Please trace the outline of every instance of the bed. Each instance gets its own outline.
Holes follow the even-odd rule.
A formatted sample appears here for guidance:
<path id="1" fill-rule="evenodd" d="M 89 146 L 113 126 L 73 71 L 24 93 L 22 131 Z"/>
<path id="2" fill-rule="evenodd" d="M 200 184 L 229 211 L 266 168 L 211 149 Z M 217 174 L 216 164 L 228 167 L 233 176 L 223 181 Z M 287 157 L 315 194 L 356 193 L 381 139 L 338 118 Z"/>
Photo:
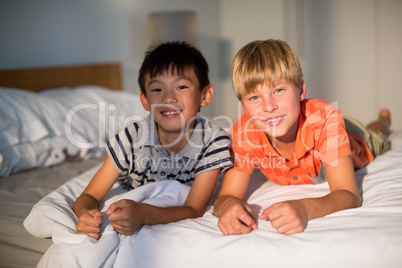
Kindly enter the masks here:
<path id="1" fill-rule="evenodd" d="M 307 267 L 402 267 L 402 131 L 393 130 L 390 136 L 391 150 L 375 159 L 368 167 L 356 171 L 356 177 L 363 202 L 360 208 L 341 211 L 309 222 L 304 233 L 288 236 L 278 234 L 267 221 L 258 222 L 259 228 L 247 235 L 233 236 L 223 236 L 217 227 L 217 219 L 212 213 L 212 206 L 219 190 L 219 183 L 208 208 L 203 217 L 162 225 L 144 226 L 132 236 L 126 237 L 116 234 L 105 221 L 101 239 L 97 241 L 74 233 L 75 220 L 71 206 L 98 168 L 105 156 L 97 146 L 83 152 L 68 148 L 63 161 L 31 168 L 0 178 L 0 204 L 3 210 L 0 214 L 0 266 L 5 267 L 118 267 Z M 322 196 L 329 192 L 328 184 L 293 186 L 280 186 L 266 180 L 259 171 L 255 170 L 245 197 L 257 216 L 261 208 L 282 200 Z M 180 205 L 184 201 L 189 188 L 174 182 L 153 183 L 127 193 L 117 182 L 101 206 L 102 212 L 113 201 L 124 197 L 159 205 Z M 105 101 L 105 107 L 111 107 L 110 103 L 122 108 L 121 99 L 115 100 L 96 99 L 95 105 Z M 91 138 L 76 130 L 75 134 L 87 143 L 99 141 L 99 137 Z M 121 112 L 145 116 L 140 108 Z M 66 90 L 62 84 L 51 87 L 53 92 Z M 131 103 L 137 102 L 138 96 L 133 96 Z M 91 128 L 88 124 L 76 125 Z M 112 133 L 105 133 L 102 140 Z M 117 110 L 105 109 L 112 113 Z M 78 86 L 78 92 L 84 90 Z"/>
<path id="2" fill-rule="evenodd" d="M 4 70 L 0 70 L 0 204 L 4 211 L 0 215 L 0 267 L 35 267 L 43 254 L 52 243 L 52 239 L 39 239 L 28 233 L 22 224 L 34 204 L 61 185 L 102 162 L 105 157 L 100 143 L 122 126 L 125 120 L 136 115 L 143 116 L 147 114 L 140 104 L 138 95 L 122 91 L 122 79 L 120 62 L 101 63 Z M 70 113 L 70 133 L 76 140 L 88 146 L 84 148 L 71 143 L 64 132 L 65 117 L 73 106 L 76 110 Z M 121 122 L 113 122 L 114 118 L 120 118 Z"/>

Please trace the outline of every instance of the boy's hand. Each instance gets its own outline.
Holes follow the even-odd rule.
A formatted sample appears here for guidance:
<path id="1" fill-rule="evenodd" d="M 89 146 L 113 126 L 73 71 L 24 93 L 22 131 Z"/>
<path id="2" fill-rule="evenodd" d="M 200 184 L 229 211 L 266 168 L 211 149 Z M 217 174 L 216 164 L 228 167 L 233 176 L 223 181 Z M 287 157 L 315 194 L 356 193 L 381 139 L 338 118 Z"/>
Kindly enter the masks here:
<path id="1" fill-rule="evenodd" d="M 233 235 L 246 234 L 258 228 L 255 220 L 253 214 L 252 209 L 239 199 L 232 197 L 226 197 L 226 199 L 222 205 L 222 211 L 220 215 L 218 223 L 218 227 L 224 235 Z"/>
<path id="2" fill-rule="evenodd" d="M 279 233 L 287 235 L 291 235 L 297 233 L 303 232 L 307 224 L 308 220 L 308 215 L 306 207 L 302 200 L 295 200 L 291 201 L 288 201 L 276 203 L 269 207 L 265 209 L 259 217 L 260 220 L 270 219 L 272 227 L 276 229 Z"/>
<path id="3" fill-rule="evenodd" d="M 141 204 L 134 201 L 126 199 L 122 199 L 114 203 L 107 209 L 106 213 L 109 215 L 108 218 L 116 232 L 117 232 L 123 235 L 131 235 L 143 224 L 144 220 L 144 214 L 141 208 Z"/>
<path id="4" fill-rule="evenodd" d="M 99 239 L 101 228 L 100 230 L 101 224 L 103 219 L 102 214 L 98 209 L 92 209 L 94 210 L 89 210 L 81 214 L 78 220 L 77 226 L 76 229 L 78 234 L 85 234 L 96 239 Z"/>

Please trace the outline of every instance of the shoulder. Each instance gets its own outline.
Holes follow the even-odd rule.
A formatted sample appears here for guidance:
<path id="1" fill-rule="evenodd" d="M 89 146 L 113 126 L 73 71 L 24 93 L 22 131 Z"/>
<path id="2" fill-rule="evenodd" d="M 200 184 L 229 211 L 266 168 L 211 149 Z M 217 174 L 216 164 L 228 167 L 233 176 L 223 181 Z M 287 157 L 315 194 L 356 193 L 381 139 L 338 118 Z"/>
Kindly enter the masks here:
<path id="1" fill-rule="evenodd" d="M 120 133 L 124 132 L 127 133 L 127 132 L 131 134 L 132 135 L 137 135 L 146 132 L 148 132 L 150 128 L 150 125 L 152 122 L 149 117 L 144 118 L 139 120 L 134 120 L 127 123 L 125 127 Z"/>
<path id="2" fill-rule="evenodd" d="M 316 137 L 323 129 L 327 129 L 329 127 L 333 127 L 336 125 L 344 125 L 342 115 L 337 108 L 337 102 L 329 104 L 325 101 L 316 99 L 307 99 L 301 102 L 301 125 L 304 133 L 309 133 L 314 132 Z"/>
<path id="3" fill-rule="evenodd" d="M 197 121 L 190 142 L 189 140 L 190 147 L 193 152 L 192 155 L 195 156 L 196 161 L 194 162 L 196 166 L 195 171 L 196 175 L 219 168 L 223 171 L 230 167 L 232 163 L 229 150 L 230 140 L 229 134 L 221 127 L 212 123 L 206 118 L 201 116 L 197 116 Z"/>
<path id="4" fill-rule="evenodd" d="M 256 133 L 256 129 L 249 118 L 247 114 L 243 114 L 233 125 L 230 132 L 234 143 L 236 144 L 237 143 L 246 140 L 255 139 L 252 137 L 256 136 L 254 134 Z"/>
<path id="5" fill-rule="evenodd" d="M 253 128 L 253 126 L 251 123 L 247 114 L 243 114 L 233 125 L 231 129 L 231 134 L 233 135 L 239 133 L 244 132 L 246 128 Z"/>
<path id="6" fill-rule="evenodd" d="M 314 119 L 314 121 L 320 118 L 321 120 L 329 119 L 327 118 L 334 114 L 339 115 L 341 114 L 337 108 L 338 104 L 337 102 L 329 103 L 323 100 L 319 99 L 305 99 L 305 100 L 301 102 L 301 109 L 306 118 L 311 120 Z"/>
<path id="7" fill-rule="evenodd" d="M 146 142 L 151 135 L 149 135 L 150 131 L 151 131 L 153 122 L 150 116 L 147 116 L 149 117 L 138 119 L 140 120 L 134 120 L 127 123 L 126 124 L 124 128 L 118 132 L 115 136 L 110 139 L 111 142 L 116 141 L 120 141 L 124 143 L 122 144 L 128 144 L 124 141 L 127 141 L 129 145 L 130 144 L 134 143 L 139 145 L 140 142 L 142 144 Z"/>
<path id="8" fill-rule="evenodd" d="M 247 114 L 244 114 L 237 120 L 231 129 L 232 147 L 234 152 L 242 153 L 255 151 L 257 148 L 261 148 L 261 142 L 266 140 L 266 134 L 256 128 L 255 127 L 249 118 Z"/>
<path id="9" fill-rule="evenodd" d="M 302 119 L 300 141 L 304 147 L 309 149 L 314 148 L 323 152 L 331 150 L 331 148 L 338 148 L 340 144 L 345 142 L 339 142 L 347 137 L 342 115 L 336 107 L 337 103 L 332 103 L 330 104 L 322 100 L 312 99 L 307 99 L 302 102 L 301 109 Z"/>
<path id="10" fill-rule="evenodd" d="M 218 137 L 225 137 L 229 138 L 229 136 L 227 132 L 220 126 L 211 123 L 211 121 L 204 117 L 199 115 L 197 115 L 196 119 L 196 123 L 194 131 L 194 133 L 202 139 L 204 143 L 208 143 L 208 141 L 215 139 Z"/>

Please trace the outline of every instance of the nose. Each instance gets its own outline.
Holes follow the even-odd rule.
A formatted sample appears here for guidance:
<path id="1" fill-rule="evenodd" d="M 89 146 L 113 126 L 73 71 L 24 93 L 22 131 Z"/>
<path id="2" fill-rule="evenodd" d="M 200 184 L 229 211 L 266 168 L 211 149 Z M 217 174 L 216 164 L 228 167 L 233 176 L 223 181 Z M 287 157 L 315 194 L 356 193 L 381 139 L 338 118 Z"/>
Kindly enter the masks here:
<path id="1" fill-rule="evenodd" d="M 177 96 L 175 90 L 165 90 L 163 96 L 163 104 L 169 104 L 176 103 L 177 101 Z"/>
<path id="2" fill-rule="evenodd" d="M 272 98 L 264 98 L 263 104 L 264 106 L 264 111 L 271 113 L 276 111 L 277 107 L 278 109 L 277 102 Z"/>

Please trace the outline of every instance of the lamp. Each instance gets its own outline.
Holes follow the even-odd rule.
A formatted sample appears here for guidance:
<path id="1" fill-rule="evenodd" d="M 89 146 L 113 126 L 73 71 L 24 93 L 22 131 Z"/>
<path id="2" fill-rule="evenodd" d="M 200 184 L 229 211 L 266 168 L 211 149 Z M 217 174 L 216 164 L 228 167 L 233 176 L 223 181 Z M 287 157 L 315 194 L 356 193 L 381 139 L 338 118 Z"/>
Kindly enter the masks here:
<path id="1" fill-rule="evenodd" d="M 197 45 L 197 25 L 196 16 L 195 12 L 187 11 L 179 11 L 175 12 L 166 12 L 150 13 L 148 22 L 149 32 L 149 41 L 151 45 L 156 42 L 173 41 L 186 41 L 190 43 L 195 46 Z"/>

